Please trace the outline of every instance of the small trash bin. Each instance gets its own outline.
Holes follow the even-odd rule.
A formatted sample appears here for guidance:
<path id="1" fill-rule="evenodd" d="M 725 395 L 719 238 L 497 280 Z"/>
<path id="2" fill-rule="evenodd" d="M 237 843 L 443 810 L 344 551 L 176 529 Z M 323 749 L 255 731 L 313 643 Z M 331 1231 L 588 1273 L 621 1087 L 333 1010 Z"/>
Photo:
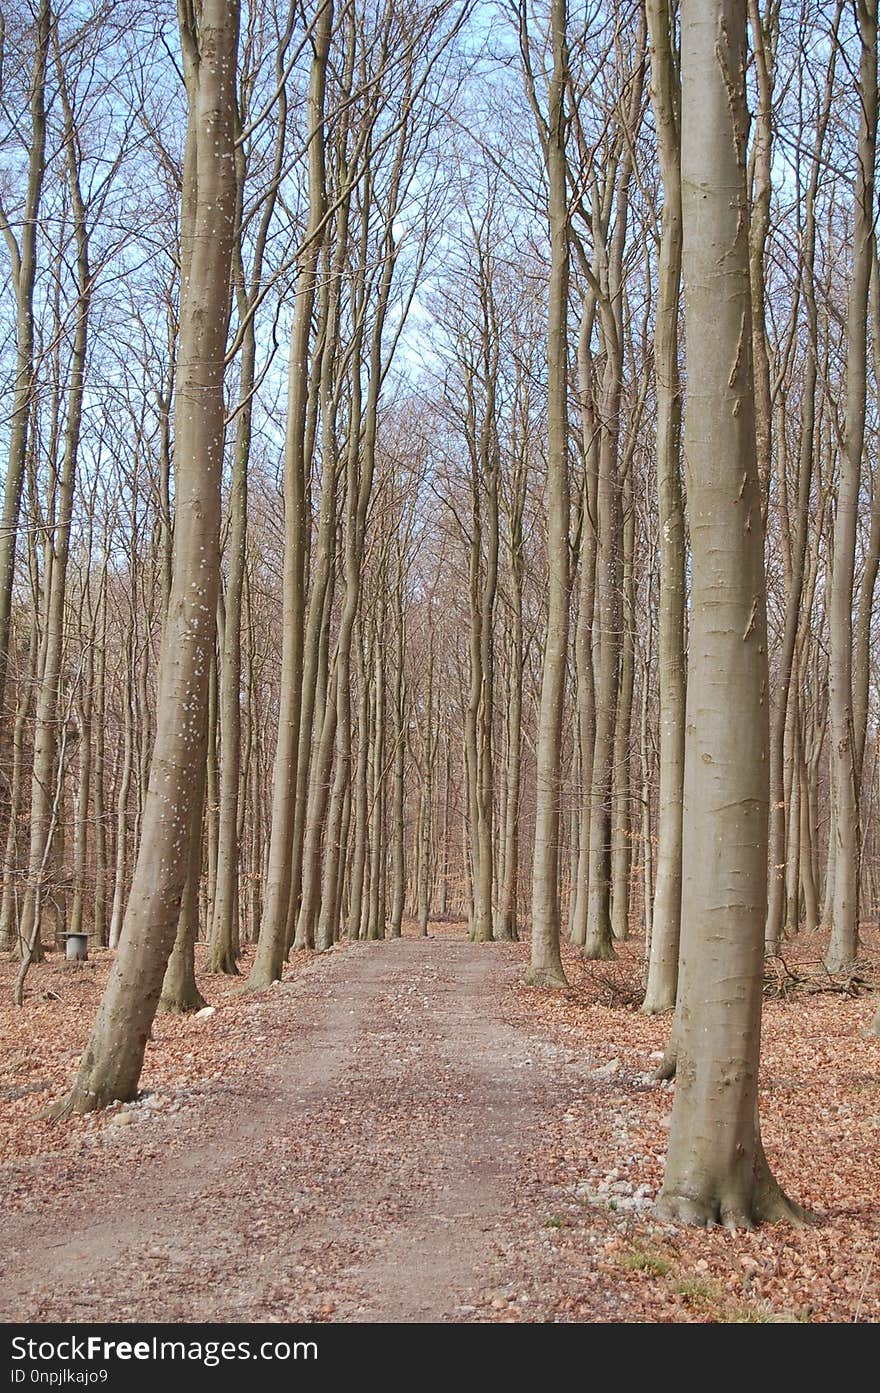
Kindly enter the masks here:
<path id="1" fill-rule="evenodd" d="M 66 936 L 66 960 L 71 961 L 88 960 L 88 937 L 86 933 L 76 933 L 68 932 Z"/>

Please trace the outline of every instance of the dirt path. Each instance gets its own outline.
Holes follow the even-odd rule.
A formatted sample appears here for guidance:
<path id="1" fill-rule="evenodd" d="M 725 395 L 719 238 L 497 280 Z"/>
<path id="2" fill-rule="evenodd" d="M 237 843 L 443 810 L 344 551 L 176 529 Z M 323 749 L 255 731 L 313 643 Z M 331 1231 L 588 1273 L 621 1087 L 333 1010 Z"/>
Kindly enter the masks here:
<path id="1" fill-rule="evenodd" d="M 147 1098 L 122 1119 L 99 1127 L 75 1159 L 48 1156 L 6 1165 L 0 1178 L 5 1192 L 24 1186 L 28 1205 L 5 1222 L 0 1273 L 0 1317 L 7 1320 L 470 1320 L 515 1308 L 518 1318 L 540 1318 L 541 1281 L 557 1289 L 562 1276 L 545 1224 L 554 1199 L 517 1180 L 546 1123 L 575 1095 L 583 1098 L 588 1061 L 559 1063 L 558 1052 L 521 1034 L 500 1019 L 501 992 L 520 969 L 505 949 L 440 939 L 403 940 L 351 947 L 325 957 L 248 1007 L 247 1028 L 255 1066 L 246 1079 L 175 1099 Z M 614 1297 L 593 1289 L 597 1319 L 611 1313 Z"/>

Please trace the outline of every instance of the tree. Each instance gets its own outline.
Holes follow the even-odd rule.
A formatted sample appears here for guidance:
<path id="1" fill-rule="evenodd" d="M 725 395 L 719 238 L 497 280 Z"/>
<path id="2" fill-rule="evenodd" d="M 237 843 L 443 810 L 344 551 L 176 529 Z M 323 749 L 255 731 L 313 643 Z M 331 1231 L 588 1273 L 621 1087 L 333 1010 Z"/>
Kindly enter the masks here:
<path id="1" fill-rule="evenodd" d="M 568 79 L 566 0 L 551 0 L 550 18 L 553 64 L 546 121 L 539 109 L 531 73 L 525 6 L 520 9 L 522 51 L 547 170 L 550 249 L 551 255 L 547 331 L 548 410 L 547 477 L 547 546 L 549 573 L 548 613 L 543 660 L 537 743 L 537 778 L 532 897 L 532 951 L 528 979 L 533 985 L 567 986 L 560 955 L 559 846 L 563 700 L 566 680 L 570 581 L 567 364 L 567 321 L 569 266 L 565 95 Z"/>
<path id="2" fill-rule="evenodd" d="M 193 838 L 198 835 L 202 802 L 190 772 L 205 760 L 207 687 L 219 580 L 220 479 L 224 440 L 223 381 L 235 212 L 235 83 L 239 12 L 237 0 L 179 0 L 178 18 L 189 109 L 182 196 L 180 337 L 174 413 L 177 486 L 172 582 L 160 664 L 156 735 L 139 849 L 119 950 L 71 1094 L 55 1108 L 55 1113 L 90 1111 L 136 1095 L 145 1048 L 177 929 Z"/>
<path id="3" fill-rule="evenodd" d="M 762 948 L 767 895 L 768 684 L 761 500 L 757 464 L 752 368 L 746 151 L 746 0 L 689 0 L 682 17 L 682 193 L 687 389 L 684 439 L 693 572 L 684 795 L 681 1018 L 676 1087 L 664 1184 L 657 1207 L 663 1216 L 692 1223 L 722 1222 L 732 1226 L 796 1215 L 771 1174 L 761 1146 L 757 1099 L 762 989 Z"/>
<path id="4" fill-rule="evenodd" d="M 857 11 L 861 54 L 858 83 L 860 117 L 853 219 L 853 266 L 848 305 L 846 337 L 846 409 L 834 529 L 834 543 L 830 597 L 829 709 L 830 713 L 832 790 L 834 813 L 834 872 L 831 935 L 827 959 L 829 970 L 842 970 L 856 960 L 859 938 L 859 776 L 856 733 L 853 716 L 853 594 L 857 525 L 865 433 L 867 381 L 867 321 L 874 232 L 874 196 L 878 109 L 878 9 L 876 0 L 859 0 Z"/>
<path id="5" fill-rule="evenodd" d="M 642 1009 L 648 1014 L 673 1010 L 677 992 L 681 913 L 681 859 L 685 721 L 685 544 L 680 472 L 681 411 L 678 348 L 682 239 L 681 219 L 680 82 L 678 74 L 673 10 L 666 0 L 646 0 L 651 52 L 651 97 L 655 117 L 664 198 L 662 214 L 654 349 L 657 404 L 657 477 L 660 559 L 659 667 L 660 733 L 658 846 L 647 985 Z"/>
<path id="6" fill-rule="evenodd" d="M 34 288 L 37 266 L 37 241 L 39 208 L 46 168 L 46 78 L 52 18 L 49 0 L 40 0 L 34 32 L 34 51 L 30 89 L 31 128 L 28 143 L 28 170 L 26 192 L 22 212 L 20 241 L 16 239 L 10 214 L 0 202 L 0 227 L 9 250 L 16 301 L 16 354 L 14 395 L 0 537 L 0 709 L 2 713 L 8 658 L 11 610 L 19 516 L 28 445 L 28 438 L 34 381 Z"/>

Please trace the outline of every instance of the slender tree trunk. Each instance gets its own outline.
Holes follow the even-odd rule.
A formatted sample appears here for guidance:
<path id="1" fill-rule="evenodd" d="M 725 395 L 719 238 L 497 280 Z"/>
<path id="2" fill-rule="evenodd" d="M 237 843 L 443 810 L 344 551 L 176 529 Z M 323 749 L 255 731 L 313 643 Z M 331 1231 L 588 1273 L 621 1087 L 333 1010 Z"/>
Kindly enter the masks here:
<path id="1" fill-rule="evenodd" d="M 853 705 L 853 594 L 857 525 L 865 430 L 867 371 L 868 298 L 872 259 L 877 118 L 877 0 L 860 0 L 858 11 L 861 52 L 858 85 L 860 118 L 854 198 L 853 265 L 847 321 L 845 442 L 840 461 L 829 608 L 830 650 L 828 682 L 831 738 L 831 762 L 835 821 L 833 898 L 831 908 L 831 934 L 826 961 L 829 971 L 843 971 L 855 961 L 859 944 L 859 797 Z"/>
<path id="2" fill-rule="evenodd" d="M 523 624 L 522 571 L 522 515 L 524 500 L 524 487 L 517 487 L 509 521 L 509 560 L 512 617 L 509 644 L 507 722 L 508 738 L 505 797 L 503 872 L 496 936 L 501 942 L 518 940 L 517 906 L 519 867 L 519 833 L 522 745 Z M 444 812 L 444 868 L 443 879 L 445 903 L 445 850 L 447 818 Z M 446 803 L 448 807 L 448 765 L 447 761 Z"/>
<path id="3" fill-rule="evenodd" d="M 19 826 L 22 810 L 24 748 L 26 727 L 31 709 L 38 641 L 36 615 L 34 615 L 31 630 L 28 663 L 19 687 L 12 741 L 12 769 L 9 798 L 8 820 L 3 870 L 2 899 L 0 903 L 0 951 L 10 951 L 20 939 L 18 932 L 20 920 Z"/>
<path id="4" fill-rule="evenodd" d="M 121 933 L 125 908 L 128 839 L 129 799 L 133 769 L 134 749 L 132 699 L 133 672 L 132 667 L 132 645 L 130 641 L 122 682 L 122 690 L 124 706 L 123 721 L 123 747 L 121 776 L 117 799 L 114 887 L 109 930 L 109 947 L 115 950 L 118 946 Z"/>
<path id="5" fill-rule="evenodd" d="M 247 984 L 254 989 L 264 989 L 281 976 L 286 949 L 288 914 L 290 908 L 296 788 L 302 699 L 303 634 L 306 539 L 306 467 L 311 457 L 307 437 L 307 404 L 309 384 L 309 346 L 326 205 L 324 133 L 327 64 L 333 24 L 333 0 L 325 0 L 315 30 L 308 100 L 309 147 L 309 214 L 304 247 L 299 264 L 290 351 L 284 478 L 285 536 L 283 590 L 282 699 L 276 747 L 267 880 L 257 953 Z"/>
<path id="6" fill-rule="evenodd" d="M 568 932 L 572 943 L 581 946 L 585 944 L 589 895 L 590 831 L 593 796 L 593 763 L 596 733 L 596 701 L 592 643 L 594 630 L 597 550 L 598 430 L 595 418 L 593 373 L 589 342 L 593 329 L 595 313 L 595 296 L 582 304 L 578 346 L 578 383 L 580 399 L 581 447 L 584 464 L 583 512 L 580 545 L 580 571 L 575 649 L 577 728 L 580 756 L 580 789 L 578 825 L 578 860 Z"/>
<path id="7" fill-rule="evenodd" d="M 622 643 L 620 688 L 617 708 L 614 742 L 614 772 L 612 818 L 612 929 L 615 939 L 625 940 L 629 931 L 629 898 L 632 851 L 630 768 L 630 743 L 634 681 L 635 608 L 633 571 L 634 567 L 635 522 L 631 464 L 624 485 L 623 560 L 623 603 L 624 617 Z"/>
<path id="8" fill-rule="evenodd" d="M 777 657 L 775 686 L 771 708 L 770 765 L 769 869 L 768 917 L 765 932 L 766 952 L 777 953 L 782 928 L 785 863 L 784 739 L 795 648 L 800 627 L 815 437 L 815 405 L 817 381 L 818 317 L 815 289 L 815 260 L 816 242 L 815 205 L 823 163 L 825 135 L 833 98 L 836 46 L 834 42 L 828 69 L 824 97 L 817 124 L 811 170 L 805 197 L 802 294 L 805 302 L 808 333 L 801 394 L 801 428 L 798 461 L 795 532 L 788 550 L 789 560 L 786 577 L 786 602 L 784 630 Z M 833 30 L 836 36 L 841 10 L 839 2 Z M 780 447 L 785 435 L 780 433 Z"/>
<path id="9" fill-rule="evenodd" d="M 93 805 L 95 828 L 94 846 L 95 872 L 92 930 L 96 947 L 104 947 L 107 943 L 107 840 L 105 786 L 106 659 L 107 653 L 107 582 L 108 554 L 107 539 L 105 534 L 99 607 L 100 627 L 97 639 L 97 654 L 93 727 L 95 735 L 94 764 L 94 788 Z"/>
<path id="10" fill-rule="evenodd" d="M 90 638 L 88 642 L 89 651 L 84 674 L 85 691 L 77 700 L 77 720 L 79 751 L 78 785 L 75 796 L 74 853 L 73 860 L 74 893 L 70 922 L 70 933 L 75 934 L 83 933 L 85 884 L 88 843 L 88 816 L 90 803 L 92 760 L 92 714 L 94 675 L 93 643 Z"/>
<path id="11" fill-rule="evenodd" d="M 354 784 L 354 799 L 355 829 L 350 881 L 350 893 L 348 935 L 349 939 L 358 939 L 360 935 L 366 888 L 368 823 L 369 693 L 367 683 L 363 628 L 361 623 L 357 646 L 358 670 L 358 748 Z"/>
<path id="12" fill-rule="evenodd" d="M 567 220 L 565 95 L 568 73 L 566 0 L 551 0 L 551 32 L 553 60 L 545 150 L 548 180 L 551 260 L 547 336 L 548 402 L 548 450 L 547 473 L 548 515 L 547 547 L 549 574 L 548 613 L 543 662 L 537 744 L 537 776 L 532 905 L 532 948 L 528 982 L 542 986 L 567 986 L 560 955 L 560 901 L 558 875 L 561 775 L 562 709 L 566 678 L 569 598 L 569 490 L 567 452 L 567 318 L 569 255 Z"/>
<path id="13" fill-rule="evenodd" d="M 405 634 L 403 559 L 400 554 L 395 591 L 396 660 L 392 708 L 394 743 L 394 763 L 392 813 L 392 903 L 389 933 L 391 937 L 400 937 L 404 910 L 406 886 L 405 877 L 405 694 L 404 668 Z"/>
<path id="14" fill-rule="evenodd" d="M 377 617 L 377 627 L 373 637 L 373 689 L 370 772 L 369 889 L 365 937 L 372 940 L 383 939 L 386 935 L 385 896 L 385 766 L 386 680 L 384 657 L 384 638 L 387 610 L 386 592 L 383 586 Z"/>
<path id="15" fill-rule="evenodd" d="M 28 144 L 28 174 L 19 245 L 0 203 L 0 226 L 10 253 L 16 304 L 15 353 L 15 373 L 9 420 L 9 444 L 0 533 L 0 712 L 2 716 L 8 660 L 16 547 L 21 499 L 28 449 L 28 435 L 34 385 L 34 322 L 33 303 L 36 274 L 40 202 L 46 167 L 46 76 L 52 18 L 49 0 L 40 0 L 35 29 L 33 62 L 30 79 L 31 127 Z"/>
<path id="16" fill-rule="evenodd" d="M 68 560 L 82 418 L 89 316 L 92 288 L 86 213 L 80 181 L 78 144 L 72 111 L 59 55 L 57 61 L 64 126 L 66 164 L 73 216 L 77 292 L 62 463 L 58 483 L 55 533 L 47 542 L 47 555 L 51 552 L 51 565 L 47 568 L 46 629 L 43 640 L 42 668 L 36 699 L 33 770 L 30 815 L 30 846 L 27 887 L 22 918 L 22 937 L 28 943 L 41 932 L 36 905 L 46 897 L 40 882 L 49 865 L 55 771 L 57 766 L 61 674 L 65 640 L 65 614 Z"/>
<path id="17" fill-rule="evenodd" d="M 657 400 L 657 452 L 660 572 L 658 679 L 660 711 L 660 744 L 656 874 L 646 992 L 642 1008 L 648 1015 L 672 1011 L 676 1002 L 681 916 L 681 867 L 685 726 L 685 539 L 680 470 L 681 405 L 678 360 L 678 339 L 682 246 L 681 203 L 680 90 L 674 40 L 675 28 L 668 0 L 646 0 L 651 50 L 651 96 L 657 128 L 664 197 L 659 258 L 654 350 Z"/>

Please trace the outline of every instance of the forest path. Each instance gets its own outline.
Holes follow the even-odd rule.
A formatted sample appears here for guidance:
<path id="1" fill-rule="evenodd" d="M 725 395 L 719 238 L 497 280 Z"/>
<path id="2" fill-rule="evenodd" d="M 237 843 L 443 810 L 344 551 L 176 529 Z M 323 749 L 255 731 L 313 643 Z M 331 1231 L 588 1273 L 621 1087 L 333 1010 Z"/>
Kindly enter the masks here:
<path id="1" fill-rule="evenodd" d="M 130 1109 L 126 1125 L 104 1122 L 76 1158 L 45 1156 L 3 1167 L 3 1187 L 26 1184 L 27 1206 L 6 1219 L 0 1264 L 0 1318 L 7 1320 L 394 1320 L 542 1319 L 542 1290 L 568 1286 L 583 1301 L 584 1272 L 569 1267 L 550 1239 L 554 1194 L 528 1164 L 546 1125 L 557 1124 L 568 1103 L 590 1092 L 589 1059 L 574 1059 L 504 1022 L 502 995 L 523 970 L 512 949 L 445 938 L 406 939 L 348 946 L 325 956 L 249 1004 L 243 1037 L 250 1061 L 248 1072 L 153 1109 L 150 1097 Z M 601 1281 L 590 1288 L 591 1319 L 609 1318 L 615 1302 Z M 59 1188 L 58 1165 L 71 1168 Z"/>

